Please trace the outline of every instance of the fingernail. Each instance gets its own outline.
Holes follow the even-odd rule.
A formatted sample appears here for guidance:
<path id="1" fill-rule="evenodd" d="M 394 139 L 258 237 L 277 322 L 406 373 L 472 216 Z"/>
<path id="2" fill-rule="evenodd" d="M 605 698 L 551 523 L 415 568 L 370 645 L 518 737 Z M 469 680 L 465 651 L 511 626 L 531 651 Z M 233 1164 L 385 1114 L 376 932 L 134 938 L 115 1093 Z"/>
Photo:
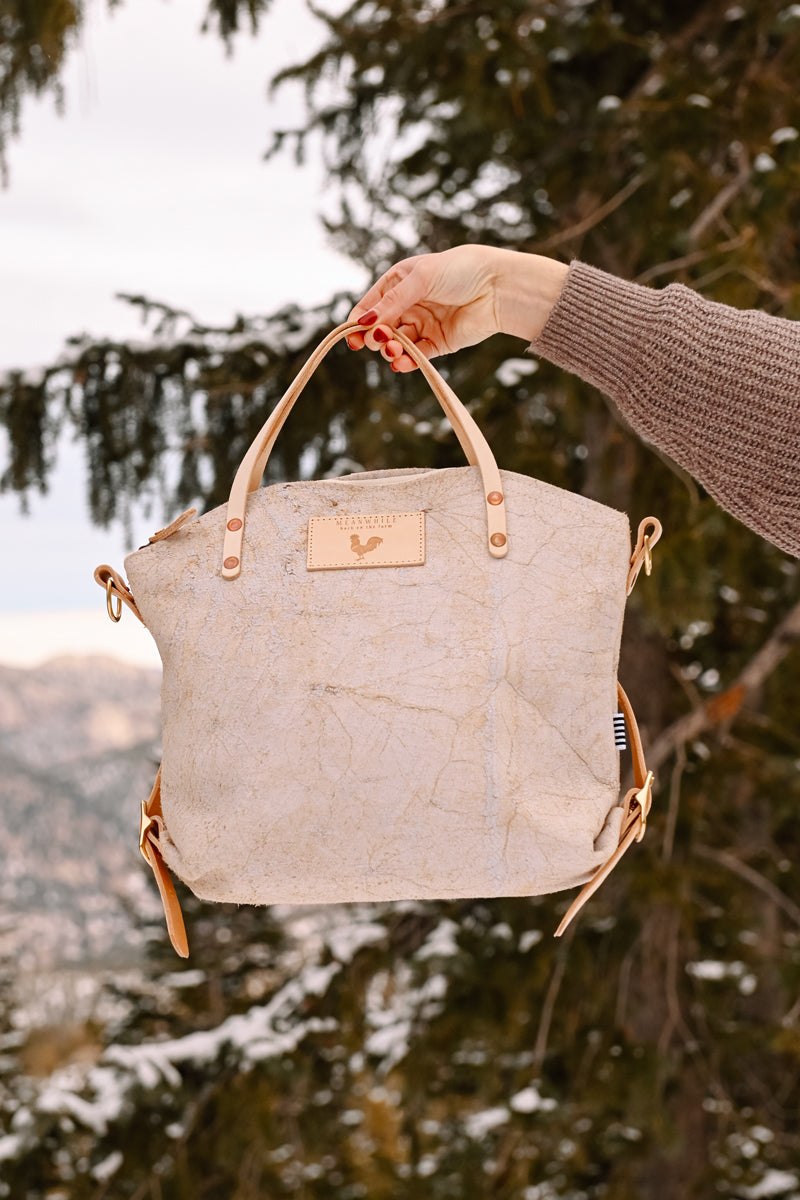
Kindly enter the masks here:
<path id="1" fill-rule="evenodd" d="M 346 342 L 348 346 L 351 350 L 355 350 L 356 348 L 350 338 L 346 338 Z"/>
<path id="2" fill-rule="evenodd" d="M 391 361 L 390 364 L 392 370 L 396 372 L 399 370 L 399 363 L 395 361 Z"/>
<path id="3" fill-rule="evenodd" d="M 375 341 L 382 343 L 385 343 L 389 341 L 389 337 L 387 333 L 381 329 L 376 329 L 373 334 Z"/>
<path id="4" fill-rule="evenodd" d="M 402 353 L 402 350 L 400 351 L 393 349 L 390 351 L 387 346 L 386 352 L 388 356 L 390 361 L 398 356 L 399 353 Z"/>
<path id="5" fill-rule="evenodd" d="M 359 324 L 366 325 L 374 324 L 377 320 L 378 315 L 375 310 L 371 310 L 366 313 L 357 319 Z"/>

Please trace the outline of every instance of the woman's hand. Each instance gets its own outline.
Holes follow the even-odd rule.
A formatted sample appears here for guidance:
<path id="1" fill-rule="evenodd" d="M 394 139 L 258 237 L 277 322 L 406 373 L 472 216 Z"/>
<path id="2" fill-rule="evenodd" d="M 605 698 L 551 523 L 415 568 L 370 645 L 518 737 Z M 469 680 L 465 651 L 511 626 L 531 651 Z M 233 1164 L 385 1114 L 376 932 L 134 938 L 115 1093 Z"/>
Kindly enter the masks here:
<path id="1" fill-rule="evenodd" d="M 351 312 L 349 319 L 373 326 L 366 334 L 352 334 L 347 340 L 351 348 L 379 350 L 397 372 L 416 370 L 413 360 L 382 326 L 392 326 L 409 337 L 429 359 L 479 342 L 496 332 L 507 332 L 530 340 L 540 333 L 563 284 L 567 269 L 564 264 L 539 256 L 485 246 L 465 245 L 439 253 L 414 256 L 395 264 L 373 286 Z"/>

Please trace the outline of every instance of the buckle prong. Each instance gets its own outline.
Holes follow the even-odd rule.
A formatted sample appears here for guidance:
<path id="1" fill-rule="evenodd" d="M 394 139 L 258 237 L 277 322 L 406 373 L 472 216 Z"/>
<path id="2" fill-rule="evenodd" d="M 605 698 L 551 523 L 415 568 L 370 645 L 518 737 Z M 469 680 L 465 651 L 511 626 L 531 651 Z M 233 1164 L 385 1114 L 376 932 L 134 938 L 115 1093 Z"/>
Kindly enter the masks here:
<path id="1" fill-rule="evenodd" d="M 642 786 L 636 793 L 633 799 L 638 803 L 640 812 L 640 827 L 635 839 L 637 843 L 642 841 L 646 829 L 647 819 L 652 803 L 652 787 L 654 780 L 654 772 L 649 770 Z"/>
<path id="2" fill-rule="evenodd" d="M 147 800 L 142 800 L 141 804 L 139 838 L 139 849 L 146 862 L 150 865 L 150 861 L 145 850 L 145 844 L 151 829 L 155 824 L 154 819 L 147 810 Z"/>

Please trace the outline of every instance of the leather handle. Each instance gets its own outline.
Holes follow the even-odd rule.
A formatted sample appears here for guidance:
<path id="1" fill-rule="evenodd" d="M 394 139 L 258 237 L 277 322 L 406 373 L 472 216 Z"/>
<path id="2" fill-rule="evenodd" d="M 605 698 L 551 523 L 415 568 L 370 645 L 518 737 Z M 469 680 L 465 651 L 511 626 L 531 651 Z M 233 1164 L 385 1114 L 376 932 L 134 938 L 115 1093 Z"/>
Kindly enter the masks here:
<path id="1" fill-rule="evenodd" d="M 240 573 L 248 494 L 259 488 L 273 446 L 291 409 L 318 365 L 335 343 L 355 332 L 368 332 L 370 327 L 354 323 L 344 323 L 331 331 L 310 356 L 249 447 L 235 476 L 228 503 L 223 551 L 222 577 L 229 580 L 237 578 Z M 392 328 L 392 338 L 400 342 L 423 374 L 449 420 L 470 464 L 478 466 L 483 483 L 487 522 L 487 547 L 492 557 L 503 558 L 508 551 L 508 542 L 503 493 L 499 470 L 488 444 L 473 418 L 433 365 L 404 334 Z"/>

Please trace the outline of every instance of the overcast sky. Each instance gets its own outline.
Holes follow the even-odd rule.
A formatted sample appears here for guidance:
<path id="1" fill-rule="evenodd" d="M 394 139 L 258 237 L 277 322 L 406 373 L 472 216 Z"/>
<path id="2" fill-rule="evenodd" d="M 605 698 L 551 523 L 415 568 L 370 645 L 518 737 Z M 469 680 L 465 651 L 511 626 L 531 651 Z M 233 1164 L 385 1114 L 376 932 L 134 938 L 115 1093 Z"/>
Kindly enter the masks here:
<path id="1" fill-rule="evenodd" d="M 0 197 L 0 370 L 53 363 L 70 334 L 142 336 L 137 317 L 113 296 L 119 291 L 145 294 L 191 311 L 204 322 L 227 322 L 237 313 L 270 312 L 290 300 L 309 306 L 325 300 L 337 289 L 366 287 L 364 274 L 326 244 L 318 214 L 325 209 L 324 180 L 315 162 L 299 170 L 287 155 L 266 164 L 261 160 L 272 129 L 297 123 L 303 115 L 299 88 L 285 89 L 270 101 L 265 84 L 275 70 L 309 53 L 323 34 L 300 0 L 275 0 L 256 40 L 240 34 L 230 58 L 217 35 L 199 33 L 205 0 L 129 0 L 112 13 L 95 0 L 63 74 L 67 112 L 58 117 L 52 97 L 23 104 L 21 138 L 9 146 L 10 184 Z M 104 615 L 104 596 L 91 579 L 93 568 L 104 560 L 120 568 L 125 550 L 121 531 L 91 528 L 86 514 L 81 451 L 66 445 L 48 498 L 32 500 L 32 517 L 21 518 L 16 497 L 0 497 L 0 555 L 12 569 L 0 571 L 0 662 L 26 663 L 63 651 L 109 650 L 155 661 L 147 635 L 132 620 L 114 628 Z M 136 529 L 144 542 L 152 528 Z"/>

